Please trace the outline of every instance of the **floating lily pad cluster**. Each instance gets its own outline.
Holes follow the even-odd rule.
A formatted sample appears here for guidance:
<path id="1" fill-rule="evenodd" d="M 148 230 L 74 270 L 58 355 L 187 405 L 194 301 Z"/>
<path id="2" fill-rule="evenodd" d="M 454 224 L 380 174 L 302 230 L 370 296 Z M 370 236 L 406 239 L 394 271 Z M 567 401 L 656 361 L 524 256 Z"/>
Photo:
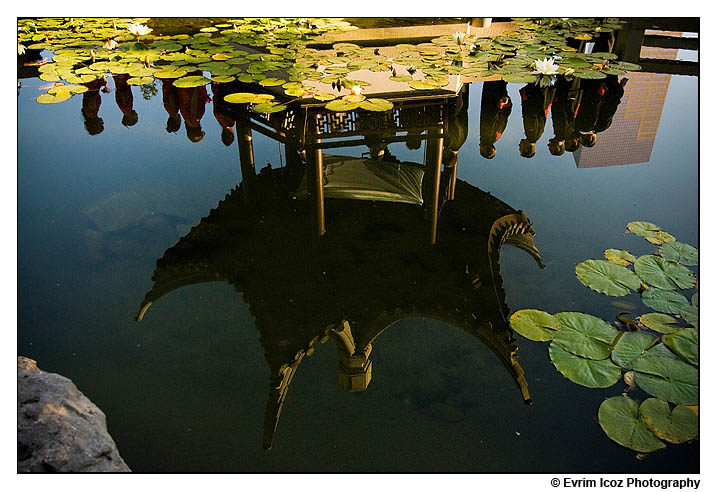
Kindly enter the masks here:
<path id="1" fill-rule="evenodd" d="M 696 438 L 698 430 L 697 407 L 699 397 L 698 384 L 698 292 L 693 294 L 690 301 L 677 290 L 695 288 L 695 276 L 687 267 L 699 265 L 697 248 L 676 241 L 674 237 L 653 224 L 645 222 L 630 222 L 627 229 L 659 245 L 658 254 L 636 257 L 627 251 L 612 249 L 605 250 L 606 260 L 586 260 L 575 268 L 580 281 L 594 290 L 609 295 L 626 295 L 632 290 L 641 291 L 644 304 L 657 312 L 645 313 L 635 320 L 618 316 L 624 330 L 590 314 L 571 312 L 549 313 L 534 309 L 515 311 L 510 318 L 511 325 L 518 334 L 533 341 L 550 342 L 548 350 L 552 363 L 564 377 L 580 385 L 591 388 L 606 388 L 614 386 L 622 377 L 629 391 L 637 387 L 652 397 L 640 403 L 625 394 L 604 400 L 599 409 L 599 423 L 608 436 L 619 444 L 641 453 L 648 453 L 665 447 L 665 442 L 680 443 Z"/>
<path id="2" fill-rule="evenodd" d="M 54 91 L 38 98 L 41 103 L 62 102 L 78 92 L 72 87 L 111 74 L 129 74 L 129 85 L 146 85 L 157 79 L 171 79 L 177 87 L 197 87 L 211 82 L 222 83 L 237 81 L 251 85 L 253 93 L 259 94 L 273 87 L 283 89 L 283 94 L 274 94 L 258 103 L 246 102 L 253 111 L 270 113 L 283 110 L 291 99 L 312 97 L 333 111 L 349 111 L 359 108 L 371 111 L 388 111 L 394 106 L 389 100 L 361 96 L 361 90 L 371 84 L 358 76 L 361 71 L 384 72 L 389 80 L 398 84 L 397 90 L 435 90 L 448 86 L 451 75 L 462 75 L 470 81 L 497 75 L 510 82 L 543 82 L 547 75 L 541 64 L 550 59 L 551 73 L 569 77 L 599 78 L 641 68 L 636 65 L 618 61 L 612 53 L 581 54 L 567 44 L 570 39 L 589 40 L 598 34 L 621 28 L 617 20 L 579 19 L 516 19 L 517 30 L 494 38 L 479 38 L 460 33 L 417 44 L 399 44 L 382 50 L 339 41 L 326 50 L 309 47 L 323 34 L 353 29 L 350 23 L 337 19 L 235 19 L 202 28 L 191 34 L 162 35 L 143 24 L 149 19 L 107 18 L 68 19 L 42 18 L 18 21 L 18 53 L 27 49 L 51 50 L 53 54 L 51 62 L 39 67 L 42 80 L 57 82 Z"/>

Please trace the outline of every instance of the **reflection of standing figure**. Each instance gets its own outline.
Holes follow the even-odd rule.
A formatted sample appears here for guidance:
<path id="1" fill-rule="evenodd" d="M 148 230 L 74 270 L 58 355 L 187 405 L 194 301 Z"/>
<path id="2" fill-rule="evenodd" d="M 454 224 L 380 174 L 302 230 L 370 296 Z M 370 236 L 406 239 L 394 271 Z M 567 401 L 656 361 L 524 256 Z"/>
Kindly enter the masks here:
<path id="1" fill-rule="evenodd" d="M 522 105 L 522 113 L 524 129 L 526 137 L 520 141 L 519 148 L 521 156 L 529 158 L 535 156 L 535 144 L 543 134 L 545 127 L 547 116 L 553 100 L 556 88 L 554 87 L 548 87 L 540 88 L 534 84 L 528 84 L 520 90 Z"/>
<path id="2" fill-rule="evenodd" d="M 575 115 L 578 105 L 580 92 L 578 88 L 579 79 L 575 79 L 570 82 L 563 77 L 559 77 L 556 83 L 556 90 L 551 109 L 552 121 L 554 132 L 554 137 L 549 140 L 548 147 L 552 155 L 558 156 L 563 154 L 565 150 L 574 151 L 578 148 L 578 139 L 575 134 L 574 130 L 575 126 Z"/>
<path id="3" fill-rule="evenodd" d="M 619 82 L 617 76 L 608 75 L 606 79 L 600 80 L 585 80 L 582 85 L 583 93 L 580 105 L 577 112 L 575 130 L 582 144 L 587 147 L 595 145 L 597 138 L 597 133 L 606 130 L 612 123 L 612 119 L 619 105 L 624 92 L 624 87 L 627 79 L 623 79 Z"/>
<path id="4" fill-rule="evenodd" d="M 494 143 L 500 138 L 506 127 L 508 119 L 512 109 L 512 103 L 507 91 L 507 83 L 503 81 L 489 81 L 483 83 L 481 103 L 480 122 L 480 154 L 485 158 L 490 159 L 494 157 L 496 153 Z"/>
<path id="5" fill-rule="evenodd" d="M 101 133 L 104 128 L 104 122 L 99 116 L 99 110 L 101 103 L 100 89 L 107 86 L 105 78 L 103 77 L 88 83 L 84 84 L 88 89 L 83 95 L 81 111 L 84 119 L 84 126 L 89 135 L 95 135 Z"/>
<path id="6" fill-rule="evenodd" d="M 112 76 L 115 83 L 115 99 L 119 109 L 123 112 L 122 124 L 127 127 L 135 125 L 138 121 L 138 114 L 133 108 L 133 96 L 131 88 L 127 83 L 129 76 L 128 74 L 117 74 Z"/>
<path id="7" fill-rule="evenodd" d="M 169 133 L 174 133 L 181 127 L 181 118 L 179 112 L 179 101 L 177 89 L 173 84 L 173 79 L 162 79 L 162 94 L 164 107 L 168 114 L 168 118 L 166 126 L 166 131 Z"/>
<path id="8" fill-rule="evenodd" d="M 213 99 L 213 112 L 216 119 L 222 128 L 221 139 L 226 146 L 230 146 L 234 140 L 234 129 L 235 121 L 231 114 L 229 106 L 224 100 L 224 96 L 228 94 L 227 84 L 221 84 L 212 82 L 211 86 Z"/>
<path id="9" fill-rule="evenodd" d="M 442 161 L 445 167 L 454 167 L 458 161 L 458 156 L 459 150 L 466 140 L 468 131 L 468 86 L 465 87 L 457 98 L 450 103 L 449 108 L 447 133 L 444 140 L 443 155 Z"/>
<path id="10" fill-rule="evenodd" d="M 206 103 L 210 101 L 207 91 L 206 86 L 191 88 L 179 88 L 178 93 L 179 105 L 181 114 L 184 119 L 187 136 L 190 141 L 195 142 L 201 141 L 205 134 L 201 127 L 201 119 L 204 115 Z M 196 71 L 187 75 L 201 75 L 203 71 Z"/>

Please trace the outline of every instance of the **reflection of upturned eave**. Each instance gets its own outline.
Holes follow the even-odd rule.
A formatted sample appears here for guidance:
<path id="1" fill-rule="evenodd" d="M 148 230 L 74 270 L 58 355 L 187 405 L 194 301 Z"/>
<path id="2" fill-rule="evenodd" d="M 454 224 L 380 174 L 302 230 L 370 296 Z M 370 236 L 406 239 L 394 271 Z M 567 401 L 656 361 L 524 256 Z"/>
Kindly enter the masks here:
<path id="1" fill-rule="evenodd" d="M 175 269 L 172 273 L 164 272 L 160 273 L 156 270 L 155 276 L 162 279 L 155 283 L 150 291 L 146 294 L 144 299 L 141 304 L 136 320 L 141 322 L 151 304 L 170 292 L 190 285 L 223 280 L 218 273 L 199 268 L 195 269 L 188 266 L 182 270 Z"/>
<path id="2" fill-rule="evenodd" d="M 263 448 L 267 450 L 271 449 L 273 437 L 276 430 L 284 403 L 292 380 L 304 356 L 304 352 L 299 352 L 295 361 L 290 365 L 283 365 L 279 370 L 272 373 L 270 377 L 269 388 L 269 393 L 265 409 L 263 439 Z"/>

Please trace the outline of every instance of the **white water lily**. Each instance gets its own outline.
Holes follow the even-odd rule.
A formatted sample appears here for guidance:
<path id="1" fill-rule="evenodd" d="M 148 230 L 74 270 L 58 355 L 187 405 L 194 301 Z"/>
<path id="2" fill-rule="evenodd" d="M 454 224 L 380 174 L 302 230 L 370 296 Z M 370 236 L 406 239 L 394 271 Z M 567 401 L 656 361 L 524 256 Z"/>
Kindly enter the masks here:
<path id="1" fill-rule="evenodd" d="M 112 50 L 116 48 L 118 44 L 114 39 L 107 39 L 103 45 L 102 47 L 105 49 L 107 49 Z"/>
<path id="2" fill-rule="evenodd" d="M 353 85 L 351 89 L 351 93 L 354 95 L 360 95 L 362 88 L 360 85 Z"/>
<path id="3" fill-rule="evenodd" d="M 547 75 L 556 75 L 560 72 L 558 70 L 559 66 L 555 63 L 553 58 L 549 59 L 545 58 L 542 60 L 535 60 L 534 65 L 535 70 L 532 72 L 536 74 Z"/>
<path id="4" fill-rule="evenodd" d="M 25 53 L 26 47 L 20 43 L 18 41 L 18 55 L 21 55 Z"/>
<path id="5" fill-rule="evenodd" d="M 458 32 L 454 33 L 453 38 L 454 42 L 458 45 L 460 45 L 464 44 L 464 42 L 466 34 L 465 32 Z"/>
<path id="6" fill-rule="evenodd" d="M 146 25 L 140 24 L 139 22 L 135 22 L 128 25 L 127 28 L 131 33 L 137 36 L 141 36 L 149 33 L 153 30 Z"/>

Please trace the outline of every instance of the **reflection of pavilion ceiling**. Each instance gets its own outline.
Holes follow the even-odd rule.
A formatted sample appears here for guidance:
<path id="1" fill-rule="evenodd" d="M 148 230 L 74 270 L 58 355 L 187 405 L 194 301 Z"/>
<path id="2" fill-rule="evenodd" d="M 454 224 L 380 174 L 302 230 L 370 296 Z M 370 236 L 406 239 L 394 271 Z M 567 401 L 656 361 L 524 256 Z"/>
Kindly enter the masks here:
<path id="1" fill-rule="evenodd" d="M 269 446 L 290 381 L 304 356 L 345 320 L 349 322 L 358 351 L 368 346 L 386 327 L 405 317 L 427 317 L 442 320 L 461 328 L 490 347 L 514 377 L 526 402 L 531 400 L 516 354 L 518 348 L 506 320 L 508 313 L 498 267 L 500 246 L 506 241 L 530 252 L 541 262 L 533 243 L 533 232 L 527 217 L 489 194 L 458 180 L 455 200 L 446 203 L 439 219 L 439 240 L 433 247 L 427 240 L 427 224 L 420 206 L 396 203 L 328 199 L 326 205 L 327 235 L 318 239 L 312 235 L 308 202 L 290 199 L 303 170 L 289 167 L 258 174 L 256 182 L 261 199 L 253 203 L 246 202 L 241 184 L 157 262 L 152 290 L 144 298 L 138 319 L 145 317 L 148 306 L 170 291 L 192 283 L 222 280 L 233 285 L 243 296 L 254 316 L 270 372 L 270 392 L 265 419 L 265 448 Z"/>

